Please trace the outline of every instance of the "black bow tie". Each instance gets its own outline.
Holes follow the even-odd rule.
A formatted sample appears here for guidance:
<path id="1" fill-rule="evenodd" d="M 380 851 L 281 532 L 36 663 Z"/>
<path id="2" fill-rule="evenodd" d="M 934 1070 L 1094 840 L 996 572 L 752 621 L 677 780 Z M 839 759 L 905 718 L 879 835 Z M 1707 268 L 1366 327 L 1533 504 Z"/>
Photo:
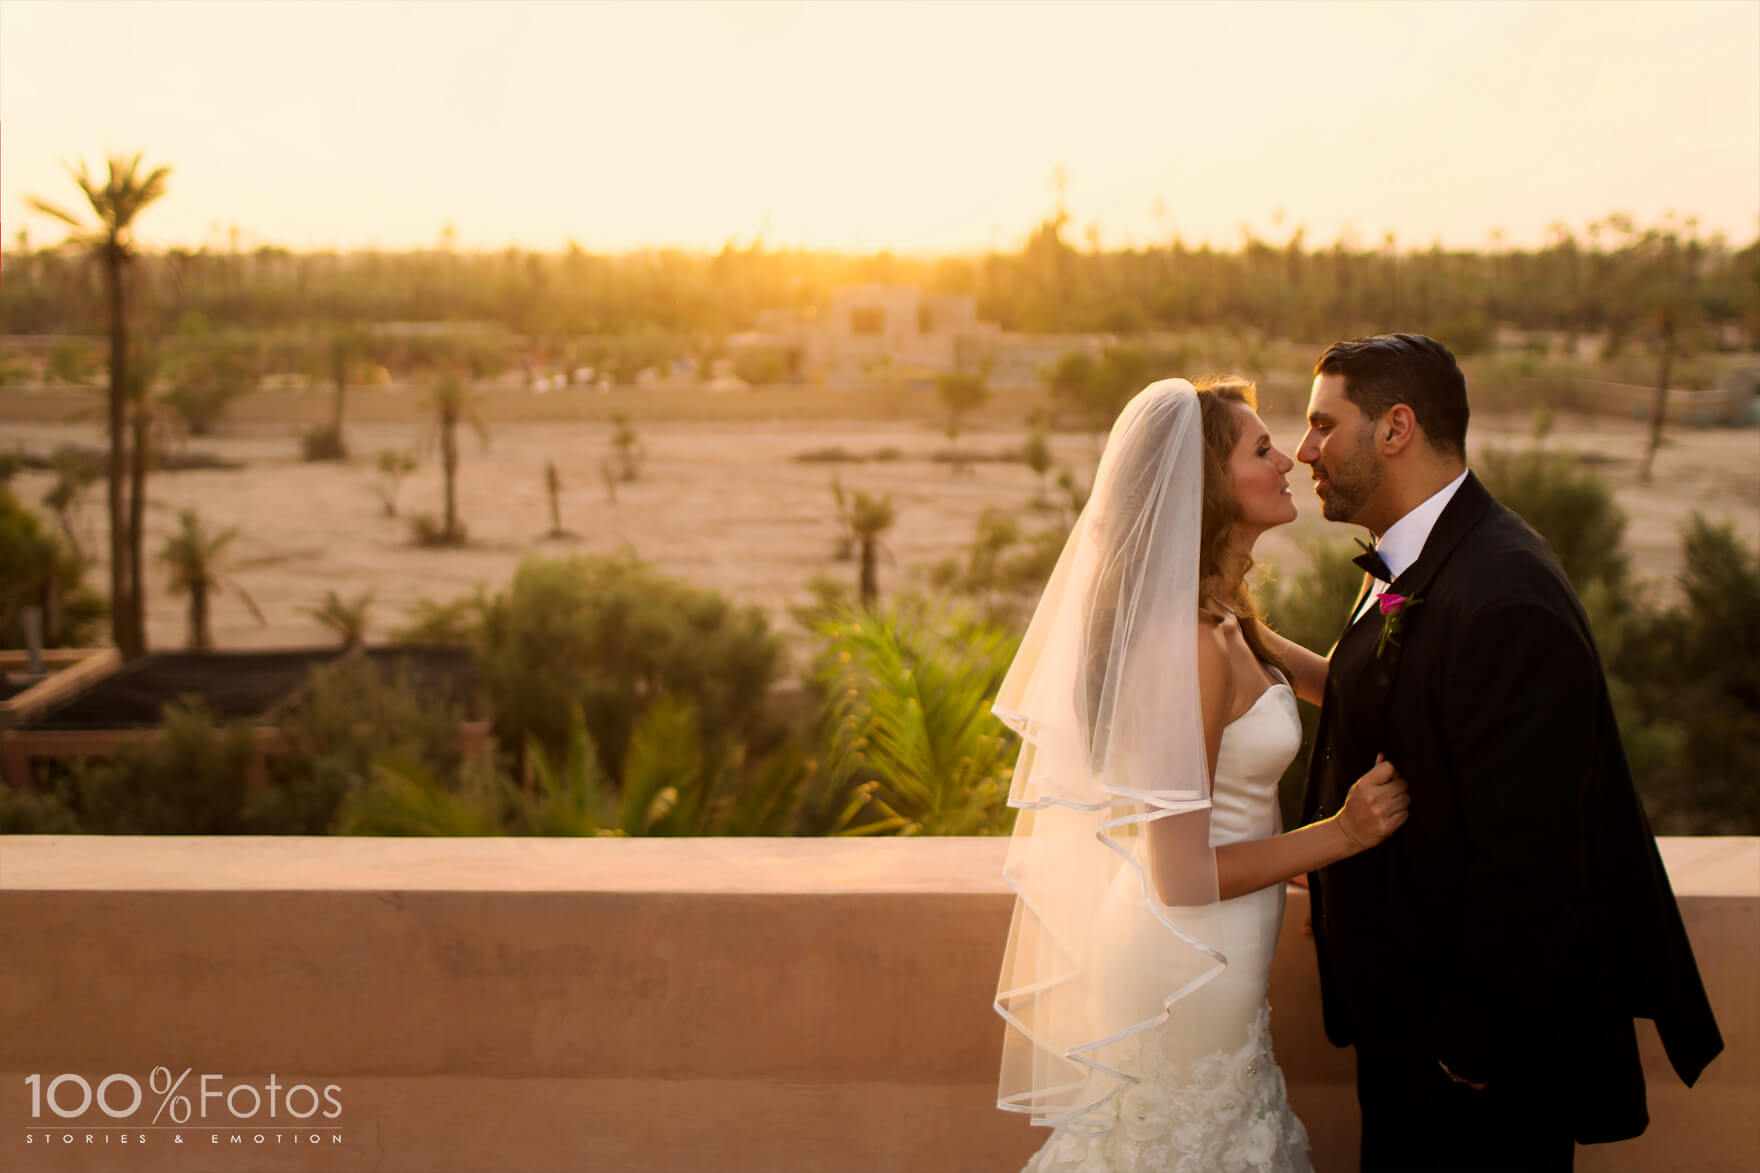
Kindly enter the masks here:
<path id="1" fill-rule="evenodd" d="M 1353 559 L 1353 563 L 1380 581 L 1390 584 L 1394 576 L 1378 551 L 1358 539 L 1358 543 L 1366 551 Z"/>

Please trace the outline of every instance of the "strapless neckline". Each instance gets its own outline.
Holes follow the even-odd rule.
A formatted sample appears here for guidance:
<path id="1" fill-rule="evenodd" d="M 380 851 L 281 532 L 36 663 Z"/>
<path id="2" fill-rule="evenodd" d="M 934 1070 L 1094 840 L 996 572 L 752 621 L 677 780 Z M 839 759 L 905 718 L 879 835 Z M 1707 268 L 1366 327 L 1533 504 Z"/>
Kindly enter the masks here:
<path id="1" fill-rule="evenodd" d="M 1260 707 L 1268 696 L 1280 689 L 1293 694 L 1293 688 L 1286 683 L 1278 682 L 1272 684 L 1260 694 L 1250 706 L 1240 716 L 1229 722 L 1224 729 L 1225 733 L 1236 725 L 1244 721 Z"/>

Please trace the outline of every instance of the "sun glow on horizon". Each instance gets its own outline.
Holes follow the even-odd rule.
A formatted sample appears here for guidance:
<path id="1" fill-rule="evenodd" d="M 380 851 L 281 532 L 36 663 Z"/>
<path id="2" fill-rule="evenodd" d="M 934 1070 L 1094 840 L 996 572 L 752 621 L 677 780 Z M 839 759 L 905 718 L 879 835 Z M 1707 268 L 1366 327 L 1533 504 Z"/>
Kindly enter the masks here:
<path id="1" fill-rule="evenodd" d="M 1058 203 L 1053 172 L 1062 169 L 1071 243 L 1112 248 L 1171 240 L 1235 248 L 1245 229 L 1281 244 L 1300 226 L 1310 246 L 1342 238 L 1406 248 L 1540 245 L 1560 222 L 1575 231 L 1617 209 L 1649 224 L 1672 210 L 1744 245 L 1760 230 L 1760 4 L 1443 4 L 1393 9 L 1384 5 L 752 5 L 57 5 L 4 0 L 0 4 L 0 212 L 9 244 L 22 226 L 39 245 L 59 238 L 53 221 L 24 209 L 27 193 L 71 206 L 78 196 L 61 165 L 123 150 L 173 168 L 170 192 L 140 224 L 144 245 L 189 247 L 267 244 L 299 249 L 432 248 L 450 223 L 459 249 L 624 252 L 663 246 L 710 253 L 724 246 L 937 256 L 1016 249 Z"/>

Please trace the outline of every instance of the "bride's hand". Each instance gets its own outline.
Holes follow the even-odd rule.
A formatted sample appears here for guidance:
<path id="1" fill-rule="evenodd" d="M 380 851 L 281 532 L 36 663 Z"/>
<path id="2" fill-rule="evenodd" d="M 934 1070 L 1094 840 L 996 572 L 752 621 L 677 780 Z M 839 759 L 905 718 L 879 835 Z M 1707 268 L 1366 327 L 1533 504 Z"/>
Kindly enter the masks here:
<path id="1" fill-rule="evenodd" d="M 1360 852 L 1378 844 L 1390 836 L 1408 818 L 1410 798 L 1405 781 L 1400 777 L 1394 765 L 1378 755 L 1377 764 L 1351 787 L 1341 811 L 1335 816 L 1339 826 L 1354 852 Z"/>

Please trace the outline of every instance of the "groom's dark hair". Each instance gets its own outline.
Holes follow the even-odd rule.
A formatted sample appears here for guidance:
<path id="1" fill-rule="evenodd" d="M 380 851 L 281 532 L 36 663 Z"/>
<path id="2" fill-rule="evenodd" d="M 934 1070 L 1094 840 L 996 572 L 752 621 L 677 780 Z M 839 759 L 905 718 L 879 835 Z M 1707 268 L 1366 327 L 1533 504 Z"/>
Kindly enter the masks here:
<path id="1" fill-rule="evenodd" d="M 1397 404 L 1408 404 L 1429 442 L 1436 450 L 1464 458 L 1469 411 L 1464 377 L 1453 354 L 1439 342 L 1422 335 L 1400 333 L 1335 342 L 1317 359 L 1315 375 L 1342 375 L 1346 397 L 1369 419 L 1376 419 Z"/>

